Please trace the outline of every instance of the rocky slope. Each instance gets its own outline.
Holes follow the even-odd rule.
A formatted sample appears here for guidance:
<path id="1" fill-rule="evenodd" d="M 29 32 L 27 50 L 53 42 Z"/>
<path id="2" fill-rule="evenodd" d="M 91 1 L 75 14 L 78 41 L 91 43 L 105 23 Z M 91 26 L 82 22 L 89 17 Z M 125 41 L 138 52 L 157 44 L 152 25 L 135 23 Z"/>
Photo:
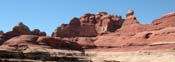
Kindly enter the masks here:
<path id="1" fill-rule="evenodd" d="M 130 9 L 126 15 L 126 19 L 123 19 L 121 16 L 117 15 L 112 15 L 105 12 L 100 12 L 96 14 L 87 13 L 79 18 L 75 16 L 72 20 L 71 19 L 69 24 L 62 24 L 59 28 L 58 26 L 52 34 L 52 36 L 47 36 L 45 32 L 42 32 L 38 29 L 31 30 L 25 25 L 21 22 L 14 27 L 13 27 L 12 31 L 6 32 L 0 31 L 0 45 L 1 43 L 0 50 L 1 54 L 0 55 L 1 61 L 15 61 L 19 62 L 20 61 L 25 62 L 23 61 L 30 62 L 46 61 L 69 62 L 162 62 L 174 62 L 175 55 L 174 51 L 175 47 L 175 12 L 170 13 L 163 16 L 155 20 L 150 24 L 141 24 L 134 15 L 134 11 Z M 21 60 L 21 59 L 25 59 L 26 60 Z"/>

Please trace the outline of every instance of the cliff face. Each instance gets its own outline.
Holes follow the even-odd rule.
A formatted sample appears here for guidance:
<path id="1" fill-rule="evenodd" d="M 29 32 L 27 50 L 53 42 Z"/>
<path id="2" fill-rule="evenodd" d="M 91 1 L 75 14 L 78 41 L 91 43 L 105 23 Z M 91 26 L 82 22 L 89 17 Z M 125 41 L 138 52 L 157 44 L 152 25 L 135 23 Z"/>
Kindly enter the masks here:
<path id="1" fill-rule="evenodd" d="M 126 18 L 121 28 L 117 29 L 117 31 L 113 33 L 107 34 L 103 36 L 99 36 L 98 38 L 99 39 L 95 41 L 95 45 L 98 46 L 107 46 L 105 47 L 112 46 L 118 46 L 135 45 L 143 45 L 141 46 L 148 45 L 154 43 L 161 42 L 159 43 L 164 42 L 162 43 L 170 42 L 174 42 L 174 38 L 173 40 L 174 35 L 172 34 L 174 34 L 175 18 L 174 13 L 170 13 L 161 17 L 161 18 L 155 20 L 150 24 L 140 24 L 134 16 L 134 12 L 133 11 L 129 11 L 127 15 L 126 14 Z"/>
<path id="2" fill-rule="evenodd" d="M 6 58 L 11 55 L 7 54 L 11 52 L 13 57 L 14 56 L 19 54 L 20 52 L 20 57 L 24 57 L 28 59 L 30 58 L 34 59 L 36 56 L 32 54 L 39 53 L 46 54 L 42 52 L 47 52 L 46 55 L 58 55 L 54 53 L 63 53 L 65 52 L 60 52 L 57 50 L 66 50 L 73 52 L 73 50 L 79 51 L 76 56 L 76 60 L 80 59 L 83 57 L 81 56 L 89 57 L 85 55 L 88 54 L 92 54 L 88 52 L 97 52 L 95 51 L 101 52 L 119 52 L 142 51 L 148 50 L 149 51 L 156 50 L 174 49 L 175 47 L 175 14 L 174 12 L 164 15 L 161 17 L 155 20 L 150 24 L 141 24 L 134 15 L 134 11 L 130 9 L 126 15 L 126 19 L 122 19 L 122 17 L 118 15 L 112 15 L 105 12 L 100 12 L 96 14 L 94 14 L 88 13 L 78 18 L 76 17 L 71 20 L 69 24 L 63 24 L 59 27 L 57 27 L 55 31 L 52 34 L 52 36 L 47 36 L 45 32 L 42 32 L 38 29 L 31 30 L 25 25 L 21 22 L 12 29 L 12 31 L 6 32 L 0 31 L 0 41 L 1 47 L 0 52 L 5 52 L 0 55 L 1 56 L 5 58 Z M 93 59 L 96 58 L 95 60 L 100 58 L 102 57 L 98 57 L 100 53 L 92 58 L 89 59 Z M 49 60 L 48 58 L 52 58 L 52 59 L 58 61 L 51 56 L 46 57 L 42 56 L 46 59 Z M 153 55 L 155 59 L 156 60 L 161 58 L 156 56 L 158 55 Z M 70 54 L 65 54 L 74 58 L 72 55 L 77 53 L 72 53 Z M 135 56 L 139 56 L 143 57 L 141 55 L 136 53 L 137 52 L 131 52 L 137 55 Z M 55 56 L 55 58 L 63 58 L 68 56 L 60 56 L 62 57 Z M 134 61 L 135 58 L 126 58 Z M 121 59 L 121 61 L 127 61 L 129 60 Z M 106 55 L 105 59 L 109 56 L 107 55 Z M 144 52 L 143 55 L 147 55 Z M 7 57 L 4 57 L 4 55 L 7 55 Z M 149 57 L 147 60 L 151 60 Z M 168 52 L 164 52 L 165 54 Z M 119 59 L 121 58 L 117 58 L 115 59 Z M 95 55 L 97 54 L 92 53 Z M 161 56 L 164 57 L 164 55 Z M 32 52 L 35 51 L 34 53 Z M 126 54 L 121 54 L 124 55 Z M 170 56 L 173 57 L 175 56 Z M 169 60 L 164 60 L 167 61 Z"/>
<path id="3" fill-rule="evenodd" d="M 71 47 L 71 43 L 72 43 L 76 44 L 74 48 L 75 49 L 81 49 L 81 47 L 86 48 L 94 48 L 103 46 L 106 47 L 119 46 L 123 46 L 132 44 L 137 45 L 144 45 L 152 43 L 152 41 L 165 41 L 163 40 L 173 41 L 174 28 L 175 24 L 175 14 L 174 12 L 164 15 L 160 18 L 155 20 L 150 24 L 140 24 L 137 19 L 134 15 L 134 11 L 130 9 L 126 15 L 126 19 L 122 19 L 122 17 L 118 15 L 112 15 L 105 12 L 100 12 L 96 14 L 93 14 L 89 13 L 85 14 L 79 18 L 76 17 L 71 20 L 69 24 L 63 24 L 54 31 L 51 37 L 46 36 L 46 33 L 44 32 L 40 32 L 40 30 L 39 29 L 35 29 L 31 31 L 28 27 L 21 22 L 12 29 L 13 30 L 5 33 L 2 30 L 0 33 L 0 41 L 2 45 L 6 44 L 6 41 L 18 36 L 25 35 L 37 36 L 38 37 L 35 43 L 38 44 L 44 44 L 54 47 L 52 48 L 57 48 L 61 47 L 66 48 L 70 48 L 63 45 L 70 45 Z"/>
<path id="4" fill-rule="evenodd" d="M 122 19 L 122 17 L 117 15 L 118 16 L 111 15 L 105 12 L 100 12 L 96 14 L 92 14 L 88 13 L 84 15 L 79 18 L 73 18 L 70 22 L 69 24 L 64 24 L 57 28 L 53 33 L 52 37 L 60 37 L 65 38 L 70 41 L 75 42 L 79 44 L 85 48 L 104 47 L 114 47 L 118 46 L 135 45 L 147 45 L 151 43 L 153 43 L 151 42 L 157 40 L 162 41 L 164 41 L 169 40 L 169 41 L 173 38 L 172 33 L 170 34 L 166 34 L 164 33 L 173 32 L 174 25 L 175 23 L 174 18 L 175 20 L 174 15 L 175 13 L 170 13 L 165 15 L 160 18 L 155 20 L 150 24 L 140 24 L 136 17 L 134 15 L 134 11 L 130 9 L 126 15 L 126 19 Z M 163 38 L 160 40 L 159 39 L 159 38 Z M 165 39 L 166 37 L 166 40 Z"/>
<path id="5" fill-rule="evenodd" d="M 100 34 L 106 33 L 109 32 L 113 32 L 117 29 L 121 27 L 123 21 L 121 17 L 122 16 L 116 16 L 108 14 L 105 12 L 100 12 L 96 14 L 92 14 L 88 13 L 84 15 L 79 18 L 73 18 L 70 22 L 69 24 L 62 24 L 60 28 L 59 26 L 55 31 L 54 33 L 53 31 L 52 37 L 94 37 Z"/>

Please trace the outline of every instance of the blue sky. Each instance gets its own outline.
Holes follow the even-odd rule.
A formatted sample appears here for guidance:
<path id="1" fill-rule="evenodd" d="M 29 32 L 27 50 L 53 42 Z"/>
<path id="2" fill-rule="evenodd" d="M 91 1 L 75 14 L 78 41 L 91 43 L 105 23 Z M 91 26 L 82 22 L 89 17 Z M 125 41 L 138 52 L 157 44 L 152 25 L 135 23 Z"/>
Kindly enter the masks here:
<path id="1" fill-rule="evenodd" d="M 158 18 L 162 15 L 167 13 L 175 11 L 175 0 L 0 0 L 0 30 L 2 30 L 5 32 L 6 32 L 12 29 L 12 27 L 16 25 L 18 22 L 22 22 L 27 25 L 31 29 L 37 28 L 43 31 L 45 31 L 49 34 L 55 30 L 60 24 L 64 23 L 68 23 L 70 19 L 71 19 L 74 17 L 78 17 L 86 13 L 96 13 L 102 11 L 108 12 L 108 13 L 116 15 L 116 14 L 121 15 L 124 19 L 125 17 L 125 15 L 129 9 L 133 9 L 135 11 L 135 15 L 140 22 L 145 24 L 146 23 L 151 23 L 152 20 Z"/>

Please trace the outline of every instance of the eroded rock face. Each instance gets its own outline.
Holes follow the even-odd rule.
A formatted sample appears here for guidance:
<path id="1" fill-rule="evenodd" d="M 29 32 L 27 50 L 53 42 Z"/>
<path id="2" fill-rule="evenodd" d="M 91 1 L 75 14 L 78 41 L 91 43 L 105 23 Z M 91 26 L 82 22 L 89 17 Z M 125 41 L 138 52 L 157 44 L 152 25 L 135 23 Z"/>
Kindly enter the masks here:
<path id="1" fill-rule="evenodd" d="M 40 31 L 39 29 L 35 29 L 31 31 L 33 35 L 39 35 Z"/>
<path id="2" fill-rule="evenodd" d="M 78 44 L 74 42 L 71 42 L 67 40 L 63 40 L 59 38 L 55 37 L 51 37 L 41 36 L 37 39 L 38 44 L 43 45 L 48 45 L 53 47 L 54 48 L 61 49 L 65 49 L 78 50 L 82 50 L 81 46 Z"/>
<path id="3" fill-rule="evenodd" d="M 80 17 L 80 19 L 81 25 L 88 24 L 95 24 L 96 23 L 95 16 L 94 14 L 89 13 L 85 14 L 85 15 Z"/>
<path id="4" fill-rule="evenodd" d="M 61 48 L 61 46 L 65 44 L 65 41 L 55 38 L 43 36 L 42 36 L 38 38 L 37 41 L 39 44 L 48 45 L 52 46 L 56 48 Z"/>
<path id="5" fill-rule="evenodd" d="M 105 15 L 101 16 L 99 21 L 97 22 L 96 26 L 96 30 L 98 34 L 109 32 L 113 32 L 117 29 L 120 28 L 123 22 L 121 16 L 117 16 L 106 14 L 108 15 Z"/>
<path id="6" fill-rule="evenodd" d="M 122 28 L 119 28 L 116 32 L 120 34 L 121 35 L 134 35 L 139 32 L 142 32 L 149 29 L 149 25 L 147 24 L 141 24 L 139 23 L 134 15 L 134 11 L 133 10 L 129 10 L 127 14 L 126 13 L 126 18 L 123 23 L 121 27 Z"/>
<path id="7" fill-rule="evenodd" d="M 4 36 L 4 32 L 2 31 L 0 31 L 0 44 L 1 44 L 5 41 Z"/>
<path id="8" fill-rule="evenodd" d="M 59 26 L 55 31 L 54 33 L 53 31 L 52 37 L 94 37 L 98 35 L 99 34 L 110 32 L 114 32 L 116 29 L 120 28 L 123 22 L 122 18 L 120 17 L 122 16 L 116 16 L 108 14 L 105 12 L 101 12 L 97 14 L 94 14 L 88 13 L 80 17 L 80 19 L 78 18 L 73 18 L 70 22 L 69 24 L 62 24 L 60 28 Z"/>
<path id="9" fill-rule="evenodd" d="M 161 17 L 161 18 L 155 20 L 150 24 L 141 24 L 139 23 L 134 15 L 134 11 L 130 9 L 126 15 L 126 19 L 122 19 L 122 17 L 117 15 L 112 15 L 105 12 L 100 12 L 96 14 L 87 13 L 79 18 L 76 18 L 76 17 L 71 20 L 69 24 L 63 24 L 54 31 L 56 32 L 53 32 L 52 37 L 47 37 L 45 32 L 41 32 L 39 29 L 35 29 L 31 31 L 30 30 L 27 26 L 22 23 L 20 23 L 16 26 L 13 29 L 13 30 L 6 33 L 0 32 L 0 41 L 4 42 L 4 41 L 14 37 L 17 37 L 23 35 L 34 35 L 39 37 L 38 41 L 37 39 L 37 44 L 41 42 L 41 43 L 51 46 L 55 48 L 62 48 L 81 49 L 78 47 L 86 47 L 84 48 L 103 46 L 116 46 L 135 45 L 144 45 L 149 44 L 149 41 L 158 41 L 165 40 L 165 39 L 169 41 L 173 39 L 174 37 L 174 31 L 173 31 L 175 24 L 175 13 L 170 13 Z M 161 39 L 162 40 L 157 40 L 157 39 Z M 103 34 L 105 35 L 99 35 L 102 34 Z M 72 48 L 70 47 L 75 46 Z M 108 33 L 106 34 L 103 33 Z M 94 38 L 96 39 L 91 39 Z"/>
<path id="10" fill-rule="evenodd" d="M 61 27 L 58 27 L 52 35 L 52 37 L 79 37 L 80 36 L 85 37 L 88 36 L 86 37 L 96 36 L 97 35 L 95 29 L 95 25 L 80 25 L 79 22 L 81 22 L 77 19 L 76 21 L 73 21 L 74 20 L 76 19 L 73 19 L 72 22 L 71 23 L 67 25 L 65 24 L 61 25 Z M 78 26 L 77 24 L 78 22 Z"/>
<path id="11" fill-rule="evenodd" d="M 2 31 L 0 31 L 0 35 L 4 34 L 4 32 Z"/>
<path id="12" fill-rule="evenodd" d="M 131 45 L 132 41 L 134 41 L 138 43 L 139 44 L 145 44 L 144 40 L 145 41 L 151 37 L 152 33 L 149 33 L 137 34 L 141 32 L 152 31 L 160 30 L 169 27 L 173 27 L 175 23 L 174 20 L 174 13 L 171 13 L 162 17 L 158 19 L 157 19 L 150 24 L 140 24 L 134 15 L 134 11 L 130 9 L 126 15 L 126 19 L 122 19 L 121 16 L 116 15 L 116 16 L 108 14 L 109 13 L 104 12 L 100 12 L 96 14 L 92 14 L 88 13 L 83 16 L 81 16 L 79 20 L 79 18 L 73 18 L 69 24 L 64 24 L 60 27 L 54 32 L 52 37 L 77 37 L 79 38 L 77 42 L 78 43 L 81 45 L 86 46 L 116 46 Z M 97 39 L 98 40 L 93 41 L 89 41 L 89 39 L 83 40 L 85 39 L 79 37 L 96 37 L 97 36 Z M 107 33 L 109 32 L 113 32 L 113 33 L 105 35 L 99 36 L 96 35 L 100 35 L 99 34 Z M 135 35 L 137 39 L 133 39 L 135 38 Z M 140 43 L 139 41 L 144 41 Z M 134 44 L 136 44 L 135 42 Z M 77 29 L 74 29 L 75 28 Z"/>
<path id="13" fill-rule="evenodd" d="M 40 36 L 47 36 L 46 32 L 41 32 L 37 35 Z"/>
<path id="14" fill-rule="evenodd" d="M 37 44 L 36 41 L 38 38 L 38 36 L 34 35 L 19 35 L 21 36 L 16 36 L 4 42 L 2 45 L 3 46 L 11 47 L 12 45 L 12 47 L 15 46 L 25 46 L 23 45 L 27 46 L 31 44 Z"/>
<path id="15" fill-rule="evenodd" d="M 105 53 L 104 62 L 119 62 L 115 60 L 105 60 L 114 55 L 117 59 L 121 57 L 122 59 L 126 56 L 128 56 L 128 53 L 124 54 L 124 56 L 121 56 L 121 54 L 111 54 L 111 52 L 115 51 L 126 52 L 133 51 L 131 52 L 137 51 L 134 54 L 138 55 L 139 57 L 144 56 L 142 57 L 154 56 L 151 54 L 155 54 L 153 53 L 147 52 L 151 50 L 166 49 L 172 49 L 174 52 L 175 42 L 175 13 L 170 13 L 163 16 L 158 19 L 154 20 L 151 24 L 141 24 L 139 23 L 134 15 L 134 10 L 129 10 L 126 16 L 126 19 L 122 19 L 121 16 L 115 15 L 111 15 L 105 12 L 102 12 L 95 14 L 88 13 L 84 15 L 79 18 L 73 18 L 70 22 L 69 24 L 63 24 L 55 30 L 55 31 L 52 36 L 53 37 L 46 36 L 46 32 L 42 32 L 38 29 L 35 29 L 31 31 L 28 27 L 21 23 L 14 27 L 12 31 L 5 33 L 2 31 L 0 31 L 0 44 L 2 44 L 0 48 L 0 53 L 1 51 L 0 57 L 9 59 L 9 57 L 14 58 L 32 59 L 43 60 L 49 60 L 54 61 L 52 60 L 59 61 L 57 60 L 68 58 L 67 56 L 73 56 L 74 59 L 76 54 L 77 53 L 73 53 L 72 54 L 73 50 L 78 50 L 83 52 L 86 51 L 86 53 L 90 51 L 95 52 L 94 55 L 90 54 L 89 56 L 87 55 L 84 56 L 92 57 L 96 59 L 98 54 L 99 55 L 99 59 L 102 59 L 100 51 L 110 51 L 110 55 L 106 54 Z M 158 58 L 156 59 L 162 58 L 162 55 L 157 54 L 157 51 L 155 51 L 156 56 L 153 57 Z M 167 57 L 165 50 L 163 50 L 165 57 Z M 65 52 L 67 49 L 69 53 L 66 54 Z M 62 55 L 65 57 L 60 58 L 60 56 L 58 55 Z M 5 48 L 6 49 L 1 49 L 1 47 Z M 129 55 L 131 54 L 131 57 L 133 54 L 129 53 Z M 84 55 L 78 54 L 79 57 L 79 55 L 83 56 Z M 60 52 L 62 50 L 64 50 L 65 51 Z M 72 58 L 68 60 L 71 61 Z M 145 55 L 141 54 L 140 53 L 145 53 L 143 54 Z M 57 55 L 60 59 L 56 59 L 58 58 Z M 103 35 L 99 35 L 99 34 L 103 34 Z M 24 50 L 20 50 L 20 48 L 22 49 Z M 135 58 L 131 58 L 134 59 L 135 61 Z M 95 51 L 96 49 L 97 53 Z M 125 59 L 128 60 L 128 58 Z M 152 60 L 152 58 L 149 59 Z"/>
<path id="16" fill-rule="evenodd" d="M 98 39 L 94 42 L 96 46 L 106 46 L 104 47 L 113 46 L 124 46 L 128 45 L 126 46 L 141 45 L 141 46 L 148 45 L 154 43 L 170 43 L 175 41 L 173 40 L 175 32 L 174 33 L 175 19 L 175 13 L 170 13 L 160 18 L 155 20 L 150 24 L 140 24 L 136 22 L 136 19 L 132 18 L 132 17 L 125 20 L 121 28 L 117 31 L 114 33 L 109 34 L 102 36 L 98 36 Z M 129 11 L 127 15 L 128 16 L 133 16 L 134 13 L 131 11 Z M 135 21 L 133 24 L 132 21 Z"/>
<path id="17" fill-rule="evenodd" d="M 12 47 L 16 48 L 17 47 L 21 47 L 26 46 L 24 47 L 29 47 L 34 45 L 35 46 L 36 44 L 36 47 L 41 45 L 45 46 L 49 46 L 56 49 L 67 49 L 74 50 L 78 50 L 82 51 L 82 49 L 80 45 L 74 42 L 66 41 L 68 40 L 63 40 L 59 38 L 56 38 L 44 36 L 30 35 L 19 35 L 21 36 L 16 36 L 4 42 L 1 46 L 4 47 Z"/>
<path id="18" fill-rule="evenodd" d="M 21 22 L 18 24 L 14 27 L 13 27 L 12 31 L 7 31 L 9 32 L 4 33 L 4 39 L 7 40 L 13 37 L 21 35 L 30 35 L 31 33 L 30 29 L 25 25 Z"/>
<path id="19" fill-rule="evenodd" d="M 21 22 L 19 24 L 15 26 L 12 30 L 12 32 L 19 34 L 30 34 L 31 32 L 29 28 Z"/>
<path id="20" fill-rule="evenodd" d="M 28 27 L 21 22 L 19 23 L 14 27 L 13 27 L 12 31 L 9 31 L 3 34 L 5 40 L 7 40 L 13 37 L 23 35 L 31 35 L 42 36 L 46 36 L 46 33 L 44 32 L 40 32 L 40 30 L 39 29 L 35 29 L 31 31 L 30 31 L 29 27 Z"/>
<path id="21" fill-rule="evenodd" d="M 96 46 L 94 43 L 94 41 L 97 39 L 94 37 L 80 37 L 76 39 L 76 41 L 80 46 L 81 44 L 82 48 L 95 48 Z"/>
<path id="22" fill-rule="evenodd" d="M 122 26 L 130 25 L 135 24 L 139 24 L 139 23 L 134 15 L 134 11 L 133 10 L 129 10 L 127 14 L 126 13 L 126 18 Z"/>
<path id="23" fill-rule="evenodd" d="M 42 32 L 38 29 L 35 29 L 31 31 L 32 36 L 33 35 L 44 36 L 48 35 L 44 32 Z"/>
<path id="24" fill-rule="evenodd" d="M 74 18 L 70 21 L 69 25 L 74 26 L 80 26 L 81 22 L 80 24 L 80 19 L 75 17 L 76 18 Z"/>
<path id="25" fill-rule="evenodd" d="M 175 25 L 175 13 L 173 12 L 168 14 L 167 14 L 158 19 L 154 20 L 151 24 L 152 25 L 151 29 L 154 30 L 158 30 L 168 27 L 174 27 Z"/>
<path id="26" fill-rule="evenodd" d="M 161 17 L 162 18 L 174 17 L 175 16 L 175 12 L 171 12 L 171 13 L 166 14 Z"/>

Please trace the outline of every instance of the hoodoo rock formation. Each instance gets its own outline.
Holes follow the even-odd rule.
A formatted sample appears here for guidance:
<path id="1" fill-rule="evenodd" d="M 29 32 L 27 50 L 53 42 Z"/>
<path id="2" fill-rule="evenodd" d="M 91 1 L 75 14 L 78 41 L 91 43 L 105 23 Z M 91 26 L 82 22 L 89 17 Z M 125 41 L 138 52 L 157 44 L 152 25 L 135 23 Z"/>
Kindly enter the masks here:
<path id="1" fill-rule="evenodd" d="M 129 61 L 136 62 L 142 62 L 140 61 L 147 62 L 156 61 L 160 62 L 161 59 L 163 62 L 173 62 L 175 61 L 174 57 L 175 57 L 173 52 L 175 48 L 175 12 L 170 13 L 163 16 L 155 20 L 150 24 L 141 24 L 137 19 L 134 14 L 134 10 L 129 10 L 127 14 L 126 15 L 126 19 L 123 19 L 121 16 L 108 14 L 107 12 L 100 12 L 96 14 L 88 13 L 87 13 L 80 17 L 75 17 L 69 21 L 71 22 L 67 24 L 63 24 L 59 27 L 57 27 L 50 37 L 46 35 L 48 34 L 37 29 L 30 30 L 29 27 L 28 27 L 21 22 L 12 29 L 12 31 L 6 32 L 0 31 L 0 45 L 1 43 L 0 50 L 0 60 L 1 62 L 1 58 L 10 59 L 8 58 L 15 59 L 28 59 L 32 60 L 51 61 L 65 62 L 60 60 L 66 60 L 78 62 L 131 62 Z M 135 59 L 139 57 L 141 59 Z M 170 54 L 172 55 L 167 55 Z"/>
<path id="2" fill-rule="evenodd" d="M 133 10 L 129 10 L 127 14 L 126 13 L 126 18 L 123 24 L 123 26 L 127 25 L 138 24 L 139 24 L 139 23 L 134 15 L 134 11 Z"/>

